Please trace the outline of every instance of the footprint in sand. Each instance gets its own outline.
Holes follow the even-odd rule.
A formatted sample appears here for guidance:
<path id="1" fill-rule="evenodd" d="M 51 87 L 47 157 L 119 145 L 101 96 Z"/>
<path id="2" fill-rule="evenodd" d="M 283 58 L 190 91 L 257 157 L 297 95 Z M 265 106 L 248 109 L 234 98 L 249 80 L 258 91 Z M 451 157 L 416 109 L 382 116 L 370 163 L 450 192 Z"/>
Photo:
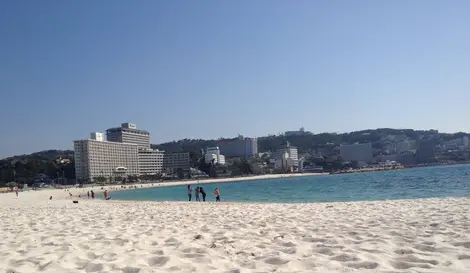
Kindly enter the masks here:
<path id="1" fill-rule="evenodd" d="M 313 250 L 315 251 L 315 252 L 326 255 L 331 256 L 335 255 L 333 254 L 335 253 L 331 250 L 333 249 L 327 248 L 317 248 Z"/>
<path id="2" fill-rule="evenodd" d="M 425 264 L 413 263 L 402 261 L 394 261 L 390 264 L 396 269 L 401 269 L 399 270 L 406 269 L 407 269 L 415 267 L 420 268 L 429 269 L 433 268 L 428 264 Z"/>
<path id="3" fill-rule="evenodd" d="M 331 257 L 331 261 L 332 260 L 343 262 L 352 262 L 357 261 L 360 259 L 355 256 L 347 254 L 341 254 L 333 257 Z"/>
<path id="4" fill-rule="evenodd" d="M 165 256 L 157 256 L 148 259 L 147 262 L 150 266 L 155 266 L 160 267 L 165 265 L 170 259 L 169 257 Z"/>
<path id="5" fill-rule="evenodd" d="M 101 272 L 103 269 L 103 265 L 98 263 L 89 263 L 85 268 L 85 270 L 87 273 L 92 272 Z"/>
<path id="6" fill-rule="evenodd" d="M 452 244 L 457 247 L 460 247 L 461 246 L 465 248 L 470 249 L 470 242 L 459 242 Z"/>
<path id="7" fill-rule="evenodd" d="M 138 273 L 140 272 L 140 268 L 136 267 L 126 266 L 128 267 L 123 268 L 122 271 L 124 273 Z"/>
<path id="8" fill-rule="evenodd" d="M 353 263 L 347 264 L 347 266 L 352 268 L 359 269 L 374 269 L 378 267 L 379 265 L 378 263 L 374 262 L 364 261 L 366 262 Z"/>
<path id="9" fill-rule="evenodd" d="M 265 259 L 264 262 L 271 265 L 281 265 L 285 264 L 289 262 L 289 260 L 282 259 L 278 257 L 269 257 Z"/>
<path id="10" fill-rule="evenodd" d="M 461 260 L 470 260 L 470 255 L 464 254 L 460 255 L 458 255 L 458 259 Z"/>

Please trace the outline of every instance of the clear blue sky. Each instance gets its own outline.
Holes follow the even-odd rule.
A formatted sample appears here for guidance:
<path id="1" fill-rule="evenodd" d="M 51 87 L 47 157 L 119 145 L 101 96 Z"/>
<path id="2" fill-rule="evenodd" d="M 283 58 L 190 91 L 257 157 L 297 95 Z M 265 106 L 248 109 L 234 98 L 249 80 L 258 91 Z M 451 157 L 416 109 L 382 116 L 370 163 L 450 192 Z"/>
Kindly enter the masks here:
<path id="1" fill-rule="evenodd" d="M 415 0 L 411 1 L 275 1 L 271 0 L 243 1 L 120 1 L 116 0 L 42 1 L 5 0 L 0 2 L 0 158 L 47 149 L 73 149 L 73 139 L 86 138 L 91 131 L 101 131 L 128 121 L 152 133 L 152 144 L 184 138 L 207 138 L 230 137 L 239 133 L 249 136 L 260 136 L 304 127 L 313 132 L 341 132 L 378 127 L 436 129 L 443 131 L 470 131 L 470 1 Z"/>

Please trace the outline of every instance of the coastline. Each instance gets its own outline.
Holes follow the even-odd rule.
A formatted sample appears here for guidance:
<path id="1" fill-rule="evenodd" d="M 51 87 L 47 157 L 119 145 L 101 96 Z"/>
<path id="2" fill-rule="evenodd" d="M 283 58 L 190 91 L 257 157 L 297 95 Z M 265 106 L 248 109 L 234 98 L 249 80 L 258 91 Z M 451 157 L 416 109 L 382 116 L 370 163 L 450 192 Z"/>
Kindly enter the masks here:
<path id="1" fill-rule="evenodd" d="M 228 272 L 232 273 L 271 272 L 405 272 L 465 273 L 470 269 L 470 217 L 468 213 L 470 198 L 440 198 L 323 203 L 297 203 L 289 204 L 265 203 L 207 202 L 203 203 L 187 202 L 125 201 L 84 200 L 74 205 L 64 189 L 22 192 L 17 199 L 14 193 L 3 194 L 0 203 L 0 216 L 2 220 L 2 233 L 4 240 L 0 241 L 0 271 L 9 273 L 56 272 L 84 273 L 91 272 L 127 273 L 174 272 Z M 46 197 L 55 191 L 58 195 L 51 200 Z"/>
<path id="2" fill-rule="evenodd" d="M 219 178 L 199 180 L 196 179 L 192 180 L 165 181 L 145 182 L 146 183 L 141 182 L 129 184 L 108 184 L 104 185 L 94 184 L 80 188 L 70 185 L 59 188 L 42 188 L 38 190 L 27 189 L 29 190 L 19 192 L 20 196 L 28 195 L 32 193 L 38 193 L 33 196 L 40 196 L 43 198 L 47 198 L 52 197 L 53 200 L 87 200 L 87 192 L 93 190 L 95 194 L 99 194 L 95 198 L 99 200 L 103 199 L 102 193 L 106 190 L 111 194 L 113 192 L 144 188 L 166 187 L 173 186 L 180 186 L 189 184 L 193 185 L 236 182 L 271 179 L 278 179 L 292 177 L 299 177 L 325 175 L 329 173 L 295 173 L 293 174 L 275 174 L 229 178 Z M 0 197 L 8 195 L 14 195 L 14 192 L 9 192 L 5 193 L 1 193 Z M 73 194 L 71 199 L 69 193 Z"/>
<path id="3" fill-rule="evenodd" d="M 175 186 L 204 184 L 224 183 L 235 182 L 262 180 L 269 179 L 277 179 L 295 177 L 302 177 L 311 176 L 326 175 L 329 173 L 295 173 L 291 174 L 269 174 L 265 175 L 251 176 L 228 178 L 224 178 L 202 179 L 203 180 L 195 179 L 186 180 L 166 181 L 144 182 L 140 182 L 129 184 L 112 184 L 87 186 L 82 188 L 71 187 L 67 187 L 70 191 L 75 192 L 85 192 L 89 190 L 93 190 L 97 193 L 103 192 L 104 190 L 121 191 L 135 189 L 132 187 L 143 188 L 164 187 Z M 126 188 L 121 188 L 122 185 Z"/>
<path id="4" fill-rule="evenodd" d="M 248 181 L 254 180 L 273 179 L 296 177 L 314 176 L 321 175 L 326 175 L 329 173 L 293 173 L 289 174 L 272 174 L 258 175 L 228 178 L 222 178 L 200 179 L 193 179 L 172 181 L 165 182 L 167 181 L 158 182 L 159 184 L 158 186 L 172 186 L 192 184 L 201 184 L 222 183 Z M 158 183 L 156 182 L 149 182 L 144 184 L 154 183 Z M 141 184 L 143 183 L 134 183 L 137 184 Z"/>

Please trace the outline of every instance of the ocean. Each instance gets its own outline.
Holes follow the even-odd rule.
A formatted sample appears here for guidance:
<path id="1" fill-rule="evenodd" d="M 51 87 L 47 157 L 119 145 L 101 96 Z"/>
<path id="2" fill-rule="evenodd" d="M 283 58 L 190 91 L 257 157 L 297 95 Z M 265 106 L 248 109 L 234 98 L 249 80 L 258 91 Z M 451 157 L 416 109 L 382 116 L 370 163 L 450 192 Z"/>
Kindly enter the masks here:
<path id="1" fill-rule="evenodd" d="M 355 201 L 404 199 L 442 197 L 470 197 L 470 165 L 452 165 L 416 168 L 400 170 L 345 174 L 309 176 L 252 180 L 218 183 L 193 183 L 191 187 L 202 186 L 207 194 L 207 201 L 214 201 L 213 191 L 217 186 L 220 190 L 222 202 L 273 202 L 277 203 Z M 188 201 L 186 185 L 180 185 L 119 191 L 111 193 L 112 199 L 118 200 L 182 201 Z M 193 202 L 195 198 L 193 194 Z"/>

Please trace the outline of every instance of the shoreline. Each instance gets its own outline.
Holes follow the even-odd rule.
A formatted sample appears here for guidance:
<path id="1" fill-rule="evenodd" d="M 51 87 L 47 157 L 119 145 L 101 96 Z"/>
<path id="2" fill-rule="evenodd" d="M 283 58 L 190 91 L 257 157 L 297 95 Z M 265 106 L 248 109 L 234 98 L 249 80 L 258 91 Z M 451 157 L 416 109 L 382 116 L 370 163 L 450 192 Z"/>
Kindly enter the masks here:
<path id="1" fill-rule="evenodd" d="M 87 200 L 87 192 L 93 190 L 95 194 L 95 200 L 104 200 L 102 193 L 106 190 L 109 192 L 111 197 L 113 192 L 150 188 L 162 187 L 181 186 L 189 184 L 193 185 L 204 184 L 224 183 L 250 181 L 272 179 L 313 176 L 326 175 L 329 173 L 295 173 L 293 174 L 276 174 L 245 177 L 225 178 L 218 178 L 202 180 L 183 180 L 164 182 L 160 181 L 152 182 L 125 184 L 108 184 L 104 185 L 96 184 L 89 185 L 81 188 L 69 185 L 65 185 L 61 188 L 41 188 L 37 190 L 29 189 L 25 191 L 19 191 L 20 198 L 26 194 L 31 193 L 39 193 L 45 198 L 52 196 L 54 200 L 76 200 L 83 201 Z M 7 195 L 15 195 L 15 191 L 0 194 L 0 197 Z M 121 200 L 111 199 L 107 201 L 134 201 L 141 202 L 138 200 Z M 178 201 L 160 201 L 163 202 L 180 202 Z M 69 192 L 73 194 L 71 199 L 69 195 Z M 159 201 L 149 201 L 152 202 L 161 202 Z M 150 200 L 141 200 L 145 202 Z M 122 186 L 126 188 L 121 188 Z"/>
<path id="2" fill-rule="evenodd" d="M 203 184 L 222 183 L 237 182 L 257 180 L 286 178 L 297 177 L 313 176 L 322 175 L 326 175 L 330 173 L 294 173 L 292 174 L 269 174 L 253 176 L 249 176 L 228 178 L 222 178 L 198 179 L 178 180 L 174 181 L 170 181 L 144 182 L 146 183 L 139 182 L 133 184 L 141 184 L 145 185 L 158 183 L 158 186 L 174 186 L 192 184 Z M 121 184 L 113 184 L 116 185 L 123 185 Z M 125 184 L 128 185 L 134 185 L 132 184 Z"/>
<path id="3" fill-rule="evenodd" d="M 204 184 L 225 183 L 236 182 L 253 181 L 271 179 L 276 179 L 298 177 L 307 177 L 312 176 L 327 175 L 328 173 L 297 173 L 293 174 L 276 174 L 266 175 L 252 176 L 229 178 L 219 178 L 199 180 L 198 179 L 184 180 L 170 181 L 140 182 L 129 184 L 109 184 L 103 185 L 95 184 L 92 186 L 87 186 L 82 188 L 72 187 L 65 187 L 61 189 L 78 190 L 87 190 L 87 191 L 92 189 L 96 192 L 100 193 L 105 190 L 122 191 L 136 189 L 131 187 L 137 187 L 137 189 L 144 188 L 166 187 L 187 185 L 189 184 L 193 185 Z M 47 190 L 45 189 L 41 189 L 40 191 Z M 127 188 L 119 188 L 122 186 Z"/>

